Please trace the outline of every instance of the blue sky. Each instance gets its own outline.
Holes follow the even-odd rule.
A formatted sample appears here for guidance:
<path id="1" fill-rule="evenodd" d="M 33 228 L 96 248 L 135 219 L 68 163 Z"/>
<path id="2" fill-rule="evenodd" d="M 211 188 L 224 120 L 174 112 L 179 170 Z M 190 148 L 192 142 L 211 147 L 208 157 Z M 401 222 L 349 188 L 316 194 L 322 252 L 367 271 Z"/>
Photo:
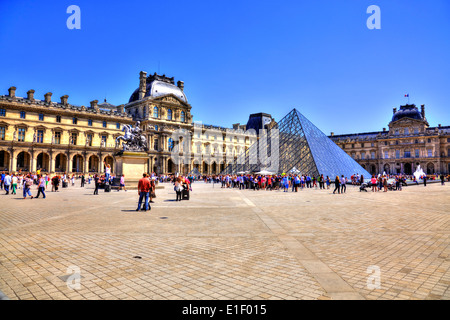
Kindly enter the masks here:
<path id="1" fill-rule="evenodd" d="M 376 131 L 386 127 L 392 115 L 392 108 L 407 103 L 404 94 L 409 93 L 411 103 L 426 105 L 427 118 L 431 126 L 450 125 L 449 97 L 450 91 L 450 1 L 387 0 L 229 1 L 10 1 L 0 0 L 0 94 L 7 94 L 9 86 L 17 86 L 17 96 L 25 96 L 28 89 L 34 89 L 36 98 L 41 99 L 46 92 L 53 92 L 53 101 L 64 95 L 69 95 L 69 103 L 88 106 L 91 100 L 107 101 L 116 105 L 126 103 L 138 84 L 139 71 L 158 72 L 185 82 L 185 92 L 191 105 L 195 121 L 228 127 L 237 122 L 246 123 L 250 113 L 262 112 L 271 113 L 277 121 L 295 107 L 326 134 Z M 81 10 L 81 30 L 68 30 L 66 8 L 77 4 Z M 366 11 L 371 4 L 381 8 L 381 30 L 369 30 L 365 23 L 370 16 Z"/>

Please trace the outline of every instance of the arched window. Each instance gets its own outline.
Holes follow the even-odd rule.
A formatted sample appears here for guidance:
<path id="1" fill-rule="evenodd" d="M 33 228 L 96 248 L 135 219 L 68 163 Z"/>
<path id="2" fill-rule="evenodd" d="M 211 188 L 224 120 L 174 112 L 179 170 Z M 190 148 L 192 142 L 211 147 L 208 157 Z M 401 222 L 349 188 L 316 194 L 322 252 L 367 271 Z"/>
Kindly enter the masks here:
<path id="1" fill-rule="evenodd" d="M 185 122 L 185 112 L 183 111 L 181 111 L 180 120 L 181 122 Z"/>
<path id="2" fill-rule="evenodd" d="M 153 110 L 153 116 L 154 118 L 158 118 L 158 107 L 155 106 Z"/>
<path id="3" fill-rule="evenodd" d="M 172 138 L 169 138 L 168 141 L 168 147 L 169 151 L 172 151 L 174 146 L 174 142 Z"/>
<path id="4" fill-rule="evenodd" d="M 167 114 L 167 120 L 172 120 L 172 110 L 170 109 L 168 109 Z"/>

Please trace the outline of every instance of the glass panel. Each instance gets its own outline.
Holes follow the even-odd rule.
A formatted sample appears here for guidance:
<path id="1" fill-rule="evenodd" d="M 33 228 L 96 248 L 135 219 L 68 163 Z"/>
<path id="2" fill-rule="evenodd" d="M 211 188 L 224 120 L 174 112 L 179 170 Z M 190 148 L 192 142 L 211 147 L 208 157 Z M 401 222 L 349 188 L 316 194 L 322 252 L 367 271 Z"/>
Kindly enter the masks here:
<path id="1" fill-rule="evenodd" d="M 39 143 L 43 143 L 43 138 L 44 134 L 43 130 L 38 130 L 37 133 L 37 141 L 35 142 Z"/>
<path id="2" fill-rule="evenodd" d="M 18 141 L 23 142 L 25 141 L 25 129 L 23 128 L 19 128 L 18 131 Z"/>

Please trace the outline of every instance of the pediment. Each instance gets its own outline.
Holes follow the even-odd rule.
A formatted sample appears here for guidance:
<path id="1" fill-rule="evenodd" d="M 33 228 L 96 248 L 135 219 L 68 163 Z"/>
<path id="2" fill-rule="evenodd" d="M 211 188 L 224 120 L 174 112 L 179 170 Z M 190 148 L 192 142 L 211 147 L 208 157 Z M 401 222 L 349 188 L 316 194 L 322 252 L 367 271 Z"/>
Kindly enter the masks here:
<path id="1" fill-rule="evenodd" d="M 168 94 L 166 95 L 165 95 L 154 98 L 154 101 L 158 101 L 165 102 L 180 106 L 187 106 L 186 102 L 185 102 L 173 94 Z"/>
<path id="2" fill-rule="evenodd" d="M 427 124 L 426 121 L 409 118 L 406 118 L 406 117 L 393 122 L 391 122 L 389 126 L 392 128 L 399 127 L 406 127 L 414 125 L 425 125 Z"/>

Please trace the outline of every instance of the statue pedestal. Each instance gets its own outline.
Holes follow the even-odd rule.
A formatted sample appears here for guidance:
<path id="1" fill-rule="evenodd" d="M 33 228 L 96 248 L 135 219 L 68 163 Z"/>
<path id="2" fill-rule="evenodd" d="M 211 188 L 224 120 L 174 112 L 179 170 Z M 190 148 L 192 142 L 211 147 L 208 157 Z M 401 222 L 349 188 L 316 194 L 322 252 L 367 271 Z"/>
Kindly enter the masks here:
<path id="1" fill-rule="evenodd" d="M 136 152 L 126 151 L 116 156 L 116 176 L 119 177 L 123 174 L 125 179 L 125 184 L 127 188 L 137 188 L 138 182 L 143 176 L 143 173 L 148 173 L 148 162 L 149 156 L 144 152 Z"/>

